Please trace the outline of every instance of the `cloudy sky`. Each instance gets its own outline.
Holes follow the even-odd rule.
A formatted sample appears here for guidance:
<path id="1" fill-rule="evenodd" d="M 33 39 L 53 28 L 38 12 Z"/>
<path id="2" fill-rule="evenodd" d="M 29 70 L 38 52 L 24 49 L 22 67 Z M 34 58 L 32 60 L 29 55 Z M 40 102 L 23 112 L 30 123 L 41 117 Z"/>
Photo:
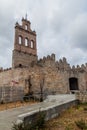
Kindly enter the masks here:
<path id="1" fill-rule="evenodd" d="M 20 24 L 21 22 L 21 18 L 24 17 L 27 12 L 28 16 L 28 17 L 31 22 L 31 26 L 33 30 L 36 30 L 37 36 L 37 42 L 38 56 L 39 58 L 45 56 L 49 54 L 54 53 L 56 54 L 56 59 L 58 60 L 63 57 L 66 57 L 68 61 L 71 65 L 75 64 L 75 65 L 79 64 L 80 65 L 87 62 L 87 0 L 2 0 L 4 1 L 0 1 L 0 67 L 2 67 L 6 68 L 11 66 L 12 62 L 12 54 L 14 39 L 14 25 L 17 20 Z"/>

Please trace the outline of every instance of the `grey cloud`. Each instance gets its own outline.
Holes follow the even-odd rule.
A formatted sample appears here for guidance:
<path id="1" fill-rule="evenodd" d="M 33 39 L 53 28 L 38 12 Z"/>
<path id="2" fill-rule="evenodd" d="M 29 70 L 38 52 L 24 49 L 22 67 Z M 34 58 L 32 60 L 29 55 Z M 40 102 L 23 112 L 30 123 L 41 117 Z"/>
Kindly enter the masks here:
<path id="1" fill-rule="evenodd" d="M 29 20 L 30 18 L 32 28 L 36 30 L 37 34 L 38 52 L 38 56 L 41 57 L 48 54 L 53 53 L 57 54 L 56 55 L 57 59 L 61 58 L 63 56 L 67 57 L 71 64 L 80 64 L 85 61 L 86 63 L 87 59 L 86 57 L 87 53 L 83 51 L 86 50 L 87 44 L 86 45 L 87 37 L 86 38 L 87 30 L 87 11 L 86 7 L 87 3 L 87 0 L 3 0 L 0 4 L 0 66 L 2 66 L 6 67 L 11 66 L 11 59 L 12 55 L 11 50 L 13 49 L 14 33 L 14 25 L 16 21 L 21 21 L 21 17 L 25 16 L 26 12 L 28 15 Z M 4 49 L 6 51 L 3 53 Z"/>
<path id="2" fill-rule="evenodd" d="M 87 49 L 87 14 L 82 14 L 78 16 L 75 21 L 71 23 L 69 30 L 69 35 L 70 39 L 69 39 L 71 43 L 72 47 L 74 47 L 75 49 L 75 47 L 83 49 L 83 51 Z"/>

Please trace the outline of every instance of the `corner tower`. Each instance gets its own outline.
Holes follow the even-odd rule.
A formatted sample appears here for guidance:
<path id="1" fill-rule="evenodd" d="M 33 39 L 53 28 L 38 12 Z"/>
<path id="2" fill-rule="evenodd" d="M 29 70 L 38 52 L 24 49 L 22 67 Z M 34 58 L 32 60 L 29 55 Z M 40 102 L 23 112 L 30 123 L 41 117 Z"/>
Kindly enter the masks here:
<path id="1" fill-rule="evenodd" d="M 27 67 L 33 62 L 37 62 L 37 54 L 36 39 L 36 32 L 31 30 L 30 24 L 31 25 L 30 21 L 27 20 L 27 17 L 25 20 L 23 17 L 22 21 L 22 25 L 21 25 L 18 23 L 15 24 L 15 34 L 14 43 L 14 47 L 12 59 L 12 66 L 13 68 L 20 67 Z"/>

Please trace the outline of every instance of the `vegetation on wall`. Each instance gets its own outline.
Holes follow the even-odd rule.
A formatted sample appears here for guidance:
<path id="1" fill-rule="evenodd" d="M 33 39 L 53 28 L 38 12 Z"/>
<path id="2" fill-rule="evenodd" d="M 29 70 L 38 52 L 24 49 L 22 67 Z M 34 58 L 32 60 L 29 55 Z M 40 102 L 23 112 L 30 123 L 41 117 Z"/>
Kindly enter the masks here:
<path id="1" fill-rule="evenodd" d="M 42 112 L 39 111 L 34 120 L 30 123 L 22 122 L 24 123 L 16 124 L 14 122 L 12 129 L 13 130 L 39 130 L 44 128 L 45 122 L 45 114 L 46 113 Z"/>

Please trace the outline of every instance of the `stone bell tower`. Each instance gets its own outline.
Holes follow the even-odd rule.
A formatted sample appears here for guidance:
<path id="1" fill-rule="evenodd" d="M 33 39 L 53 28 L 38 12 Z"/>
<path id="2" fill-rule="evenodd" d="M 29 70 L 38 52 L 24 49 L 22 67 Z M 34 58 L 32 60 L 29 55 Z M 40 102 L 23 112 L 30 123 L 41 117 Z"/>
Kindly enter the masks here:
<path id="1" fill-rule="evenodd" d="M 20 67 L 26 67 L 31 66 L 29 65 L 33 62 L 37 62 L 37 54 L 36 39 L 36 32 L 31 30 L 30 24 L 31 25 L 30 21 L 27 20 L 27 18 L 22 18 L 22 25 L 21 25 L 17 22 L 15 25 L 15 34 L 14 43 L 14 47 L 12 59 L 12 66 L 13 68 Z"/>

